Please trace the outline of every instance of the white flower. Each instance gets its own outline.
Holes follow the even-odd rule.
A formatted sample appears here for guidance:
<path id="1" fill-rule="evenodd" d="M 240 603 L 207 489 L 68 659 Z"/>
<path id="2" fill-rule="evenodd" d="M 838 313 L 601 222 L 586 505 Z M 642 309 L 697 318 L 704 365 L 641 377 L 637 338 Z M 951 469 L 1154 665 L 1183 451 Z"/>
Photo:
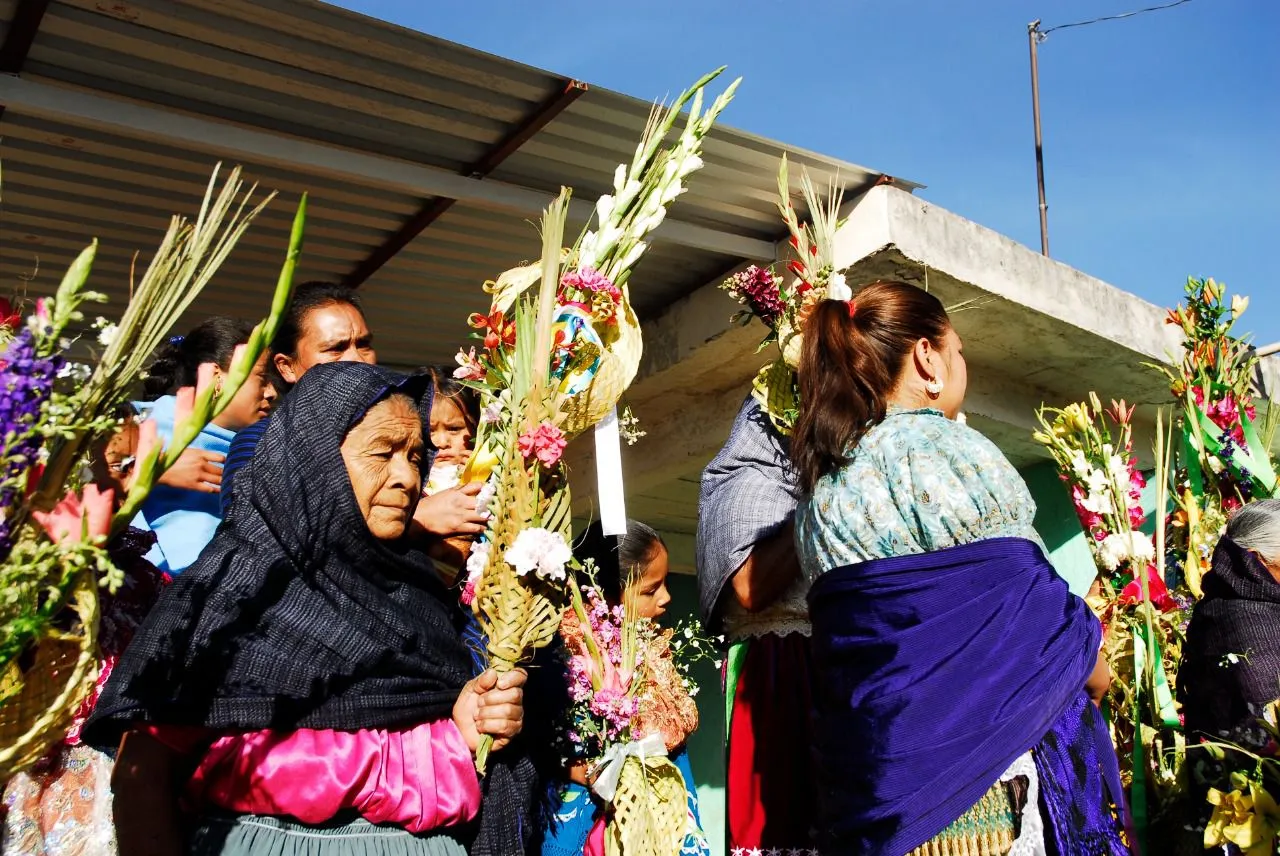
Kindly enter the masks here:
<path id="1" fill-rule="evenodd" d="M 89 366 L 81 363 L 73 362 L 67 362 L 58 370 L 57 377 L 64 379 L 69 378 L 77 382 L 82 382 L 87 381 L 92 372 Z"/>
<path id="2" fill-rule="evenodd" d="M 1083 481 L 1093 470 L 1082 450 L 1076 449 L 1071 452 L 1070 464 L 1072 472 Z"/>
<path id="3" fill-rule="evenodd" d="M 489 561 L 490 545 L 488 541 L 478 540 L 472 543 L 466 565 L 469 581 L 477 581 L 487 566 Z"/>
<path id="4" fill-rule="evenodd" d="M 599 222 L 603 223 L 608 220 L 614 208 L 615 201 L 613 196 L 605 194 L 598 199 L 595 207 L 595 211 Z"/>
<path id="5" fill-rule="evenodd" d="M 1109 475 L 1115 485 L 1122 486 L 1127 486 L 1130 482 L 1131 478 L 1128 465 L 1119 455 L 1112 455 L 1108 460 L 1108 467 Z"/>
<path id="6" fill-rule="evenodd" d="M 487 481 L 482 486 L 476 497 L 476 509 L 487 517 L 491 516 L 491 512 L 489 508 L 496 492 L 496 487 L 492 481 Z"/>
<path id="7" fill-rule="evenodd" d="M 1154 548 L 1150 537 L 1137 530 L 1124 533 L 1114 533 L 1107 536 L 1098 548 L 1100 558 L 1107 568 L 1112 571 L 1118 570 L 1126 561 L 1138 565 L 1145 565 L 1154 558 Z"/>
<path id="8" fill-rule="evenodd" d="M 967 415 L 963 412 L 957 412 L 955 419 L 956 422 L 962 425 L 967 425 Z"/>
<path id="9" fill-rule="evenodd" d="M 1105 514 L 1113 510 L 1109 493 L 1104 490 L 1103 492 L 1088 492 L 1080 501 L 1080 506 L 1085 510 L 1095 514 Z"/>
<path id="10" fill-rule="evenodd" d="M 827 298 L 831 300 L 843 301 L 847 301 L 853 298 L 853 294 L 851 289 L 847 284 L 845 276 L 841 273 L 833 273 L 827 287 Z"/>
<path id="11" fill-rule="evenodd" d="M 504 560 L 515 568 L 518 575 L 525 576 L 531 573 L 547 581 L 562 581 L 567 578 L 565 566 L 572 558 L 572 551 L 561 534 L 539 527 L 532 527 L 519 532 L 513 544 L 504 554 Z"/>
<path id="12" fill-rule="evenodd" d="M 106 323 L 99 331 L 97 337 L 98 342 L 104 347 L 110 347 L 114 340 L 118 332 L 118 326 L 113 323 Z"/>
<path id="13" fill-rule="evenodd" d="M 1215 455 L 1207 456 L 1209 466 L 1214 474 L 1221 474 L 1224 470 L 1224 465 L 1220 459 Z"/>

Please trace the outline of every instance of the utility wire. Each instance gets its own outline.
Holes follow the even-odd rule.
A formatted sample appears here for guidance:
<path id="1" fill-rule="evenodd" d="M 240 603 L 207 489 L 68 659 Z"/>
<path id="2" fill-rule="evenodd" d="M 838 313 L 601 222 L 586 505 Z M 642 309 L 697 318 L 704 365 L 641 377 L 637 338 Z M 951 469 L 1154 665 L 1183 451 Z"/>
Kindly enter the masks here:
<path id="1" fill-rule="evenodd" d="M 1084 26 L 1092 24 L 1128 18 L 1147 13 L 1173 8 L 1192 1 L 1190 0 L 1176 0 L 1176 2 L 1141 9 L 1124 13 L 1082 21 L 1058 25 L 1042 30 L 1035 30 L 1039 40 L 1043 41 L 1049 33 L 1058 30 Z"/>

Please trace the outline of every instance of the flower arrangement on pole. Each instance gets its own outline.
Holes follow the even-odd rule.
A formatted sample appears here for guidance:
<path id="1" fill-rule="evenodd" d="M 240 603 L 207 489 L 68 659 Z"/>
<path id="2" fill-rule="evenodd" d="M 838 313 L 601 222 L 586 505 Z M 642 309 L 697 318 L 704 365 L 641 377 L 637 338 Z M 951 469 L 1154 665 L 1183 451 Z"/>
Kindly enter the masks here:
<path id="1" fill-rule="evenodd" d="M 793 277 L 790 283 L 772 268 L 751 265 L 727 278 L 720 287 L 746 308 L 735 315 L 733 321 L 746 324 L 754 316 L 770 330 L 759 349 L 777 343 L 780 353 L 776 360 L 761 369 L 753 382 L 753 394 L 776 428 L 785 435 L 791 432 L 799 413 L 799 392 L 795 373 L 799 363 L 804 325 L 817 303 L 823 299 L 848 300 L 853 296 L 843 274 L 836 270 L 834 258 L 835 235 L 842 221 L 838 218 L 844 192 L 833 183 L 822 196 L 806 170 L 801 173 L 801 191 L 812 221 L 801 224 L 792 202 L 788 163 L 784 154 L 779 166 L 777 207 L 787 227 L 792 257 L 784 268 Z"/>
<path id="2" fill-rule="evenodd" d="M 1171 544 L 1179 561 L 1178 570 L 1197 599 L 1201 593 L 1200 582 L 1230 513 L 1249 500 L 1276 496 L 1278 477 L 1268 449 L 1277 427 L 1274 407 L 1265 426 L 1256 425 L 1257 414 L 1254 376 L 1258 361 L 1247 341 L 1233 336 L 1234 327 L 1248 306 L 1248 298 L 1235 294 L 1228 300 L 1225 287 L 1214 280 L 1189 278 L 1184 290 L 1186 302 L 1169 311 L 1165 322 L 1183 331 L 1183 355 L 1171 365 L 1151 366 L 1167 376 L 1177 407 L 1177 488 L 1174 495 L 1176 509 L 1171 522 Z"/>
<path id="3" fill-rule="evenodd" d="M 203 372 L 199 387 L 181 389 L 173 439 L 162 449 L 153 421 L 140 424 L 136 459 L 124 497 L 94 486 L 81 474 L 96 442 L 120 428 L 119 408 L 143 374 L 145 362 L 218 269 L 252 221 L 276 194 L 254 203 L 255 186 L 245 190 L 236 167 L 219 188 L 216 168 L 196 220 L 174 217 L 155 256 L 137 285 L 119 323 L 96 322 L 97 344 L 104 347 L 92 369 L 69 358 L 68 351 L 84 333 L 84 306 L 107 298 L 86 288 L 98 245 L 93 243 L 73 261 L 52 297 L 38 299 L 25 323 L 6 321 L 8 339 L 0 361 L 0 780 L 39 759 L 62 735 L 95 680 L 99 588 L 114 594 L 124 579 L 107 554 L 107 542 L 125 529 L 157 480 L 214 416 L 226 408 L 273 336 L 290 297 L 305 215 L 305 195 L 300 203 L 269 317 L 256 327 L 248 343 L 238 349 L 225 382 L 216 390 L 210 373 Z"/>
<path id="4" fill-rule="evenodd" d="M 1042 407 L 1036 415 L 1041 427 L 1032 438 L 1047 448 L 1054 460 L 1087 536 L 1098 572 L 1088 600 L 1104 626 L 1103 652 L 1113 675 L 1108 698 L 1113 736 L 1120 753 L 1122 774 L 1130 789 L 1130 802 L 1138 828 L 1145 830 L 1149 788 L 1160 797 L 1177 788 L 1182 755 L 1164 751 L 1168 745 L 1181 745 L 1180 722 L 1172 690 L 1179 662 L 1189 596 L 1168 587 L 1164 579 L 1164 529 L 1158 525 L 1154 539 L 1141 529 L 1146 520 L 1141 501 L 1147 482 L 1133 453 L 1133 406 L 1119 400 L 1104 408 L 1096 393 L 1064 408 Z M 1157 509 L 1167 500 L 1167 466 L 1162 415 L 1157 430 L 1156 469 Z"/>
<path id="5" fill-rule="evenodd" d="M 474 452 L 461 477 L 462 482 L 485 482 L 480 505 L 491 512 L 487 531 L 471 546 L 464 592 L 485 637 L 489 666 L 502 672 L 514 669 L 555 638 L 567 602 L 571 536 L 569 484 L 562 456 L 569 441 L 601 421 L 616 421 L 616 404 L 636 373 L 641 352 L 640 325 L 629 300 L 628 279 L 648 247 L 649 235 L 662 223 L 667 208 L 685 191 L 685 180 L 702 165 L 700 152 L 703 139 L 736 90 L 736 80 L 704 111 L 704 88 L 720 73 L 720 69 L 699 80 L 667 109 L 654 109 L 631 163 L 617 166 L 612 191 L 595 202 L 587 228 L 568 249 L 563 244 L 571 192 L 566 188 L 542 216 L 542 260 L 507 271 L 485 287 L 491 298 L 489 312 L 469 318 L 483 345 L 459 354 L 456 375 L 481 393 L 482 416 Z M 690 107 L 681 134 L 669 146 L 666 141 L 685 107 Z M 477 752 L 477 767 L 484 771 L 490 743 L 484 740 Z"/>

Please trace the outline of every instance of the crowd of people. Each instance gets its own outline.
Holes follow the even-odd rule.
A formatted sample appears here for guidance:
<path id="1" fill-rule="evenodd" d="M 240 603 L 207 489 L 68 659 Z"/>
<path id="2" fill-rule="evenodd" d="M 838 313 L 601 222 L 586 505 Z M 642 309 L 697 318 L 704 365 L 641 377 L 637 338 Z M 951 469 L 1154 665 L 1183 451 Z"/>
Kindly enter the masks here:
<path id="1" fill-rule="evenodd" d="M 459 601 L 469 544 L 487 525 L 478 484 L 458 483 L 481 417 L 476 399 L 447 366 L 402 374 L 378 367 L 373 337 L 354 291 L 319 281 L 298 286 L 275 340 L 233 399 L 166 474 L 111 551 L 127 583 L 103 604 L 101 677 L 66 740 L 48 759 L 5 785 L 4 854 L 222 854 L 226 856 L 592 853 L 599 814 L 586 761 L 554 751 L 563 691 L 552 648 L 525 669 L 499 674 L 485 668 L 476 623 Z M 807 321 L 798 377 L 802 410 L 792 435 L 784 438 L 748 397 L 721 452 L 702 475 L 697 564 L 704 621 L 728 636 L 727 851 L 739 854 L 1129 854 L 1134 841 L 1116 756 L 1099 704 L 1109 683 L 1100 622 L 1054 570 L 1033 524 L 1036 507 L 1019 473 L 993 443 L 960 420 L 968 378 L 962 342 L 937 298 L 907 283 L 875 282 L 849 300 L 823 300 Z M 1280 502 L 1254 502 L 1231 518 L 1192 621 L 1179 686 L 1189 731 L 1227 734 L 1280 694 Z M 219 385 L 252 327 L 233 318 L 211 318 L 164 346 L 119 430 L 95 449 L 90 478 L 118 489 L 129 482 L 145 419 L 164 440 L 172 435 L 178 390 L 204 377 Z M 620 538 L 589 525 L 573 548 L 611 604 L 631 603 L 642 617 L 660 621 L 669 604 L 667 547 L 654 529 L 634 520 Z M 667 745 L 688 786 L 690 829 L 682 854 L 708 853 L 686 744 L 698 711 L 683 710 Z M 485 773 L 477 775 L 474 755 L 484 735 L 495 740 Z M 1221 670 L 1223 657 L 1248 654 L 1244 668 Z"/>

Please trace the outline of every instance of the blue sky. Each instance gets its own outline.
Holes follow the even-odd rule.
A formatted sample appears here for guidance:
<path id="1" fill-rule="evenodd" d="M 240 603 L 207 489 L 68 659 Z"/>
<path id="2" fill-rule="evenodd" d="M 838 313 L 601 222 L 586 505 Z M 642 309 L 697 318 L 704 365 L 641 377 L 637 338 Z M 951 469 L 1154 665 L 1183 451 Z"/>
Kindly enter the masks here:
<path id="1" fill-rule="evenodd" d="M 663 98 L 720 63 L 745 80 L 723 121 L 746 130 L 929 185 L 920 195 L 1035 248 L 1039 248 L 1026 24 L 1039 17 L 1045 27 L 1157 4 L 1161 0 L 828 0 L 786 4 L 751 0 L 656 0 L 641 3 L 505 0 L 465 3 L 412 0 L 345 0 L 339 4 L 388 21 L 645 99 Z M 1273 260 L 1280 243 L 1280 3 L 1274 0 L 1193 0 L 1179 7 L 1130 19 L 1055 32 L 1039 48 L 1051 252 L 1055 258 L 1164 306 L 1177 301 L 1187 275 L 1213 276 L 1253 300 L 1241 326 L 1264 345 L 1280 340 L 1280 294 Z"/>

